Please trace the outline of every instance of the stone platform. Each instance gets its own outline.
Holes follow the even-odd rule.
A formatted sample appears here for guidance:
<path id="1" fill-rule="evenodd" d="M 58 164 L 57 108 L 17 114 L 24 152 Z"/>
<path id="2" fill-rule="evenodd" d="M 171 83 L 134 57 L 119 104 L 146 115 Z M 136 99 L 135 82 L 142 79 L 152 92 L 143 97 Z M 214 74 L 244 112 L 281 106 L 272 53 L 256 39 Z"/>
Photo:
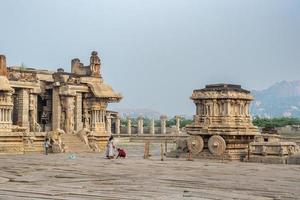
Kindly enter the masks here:
<path id="1" fill-rule="evenodd" d="M 110 160 L 104 159 L 102 154 L 96 153 L 84 153 L 76 154 L 76 159 L 70 159 L 70 154 L 53 154 L 48 156 L 40 154 L 14 155 L 0 155 L 0 199 L 10 200 L 43 199 L 107 199 L 111 200 L 122 199 L 197 199 L 248 199 L 246 200 L 298 199 L 300 195 L 300 167 L 296 165 L 286 165 L 249 163 L 209 160 L 186 161 L 185 159 L 172 159 L 168 158 L 164 161 L 160 161 L 159 152 L 159 145 L 152 144 L 150 149 L 153 156 L 148 160 L 142 159 L 144 146 L 140 144 L 129 143 L 131 144 L 115 144 L 119 147 L 125 148 L 129 154 L 128 158 L 120 160 Z"/>
<path id="2" fill-rule="evenodd" d="M 296 154 L 298 155 L 288 156 L 265 156 L 251 155 L 250 160 L 249 158 L 248 162 L 262 163 L 275 164 L 287 164 L 300 165 L 300 154 Z"/>

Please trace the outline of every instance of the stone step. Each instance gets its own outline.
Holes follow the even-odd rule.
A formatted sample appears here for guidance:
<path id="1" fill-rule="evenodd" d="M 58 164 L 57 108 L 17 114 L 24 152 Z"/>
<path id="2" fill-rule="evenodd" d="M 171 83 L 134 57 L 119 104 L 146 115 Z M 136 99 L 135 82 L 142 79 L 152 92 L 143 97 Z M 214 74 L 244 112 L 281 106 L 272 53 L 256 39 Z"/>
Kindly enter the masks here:
<path id="1" fill-rule="evenodd" d="M 69 144 L 70 145 L 75 144 L 75 145 L 79 143 L 81 144 L 85 144 L 85 143 L 81 141 L 73 142 L 64 141 L 65 144 Z"/>
<path id="2" fill-rule="evenodd" d="M 81 148 L 90 148 L 85 144 L 80 144 L 82 143 L 74 145 L 70 145 L 64 144 L 70 148 L 78 147 Z"/>
<path id="3" fill-rule="evenodd" d="M 82 141 L 77 137 L 79 136 L 68 134 L 66 134 L 62 136 L 62 141 L 65 145 L 65 152 L 91 152 L 91 149 Z"/>
<path id="4" fill-rule="evenodd" d="M 24 147 L 24 151 L 35 151 L 35 148 L 33 147 Z"/>
<path id="5" fill-rule="evenodd" d="M 75 147 L 68 147 L 69 150 L 86 150 L 84 151 L 89 150 L 89 148 Z"/>
<path id="6" fill-rule="evenodd" d="M 85 143 L 81 142 L 76 142 L 72 143 L 64 142 L 65 145 L 74 146 L 78 146 L 76 145 L 80 144 L 87 145 Z"/>

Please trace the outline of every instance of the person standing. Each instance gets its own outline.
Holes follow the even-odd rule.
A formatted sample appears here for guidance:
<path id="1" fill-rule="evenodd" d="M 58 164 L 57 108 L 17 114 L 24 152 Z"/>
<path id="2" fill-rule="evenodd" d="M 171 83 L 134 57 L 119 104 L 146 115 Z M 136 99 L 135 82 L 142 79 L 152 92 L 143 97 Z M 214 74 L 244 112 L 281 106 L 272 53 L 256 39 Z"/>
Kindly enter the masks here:
<path id="1" fill-rule="evenodd" d="M 115 158 L 114 157 L 114 151 L 115 147 L 113 141 L 114 137 L 113 139 L 113 136 L 110 136 L 107 143 L 106 150 L 106 158 L 111 159 Z"/>
<path id="2" fill-rule="evenodd" d="M 50 146 L 50 142 L 48 138 L 46 138 L 44 142 L 45 154 L 48 155 L 48 151 Z"/>

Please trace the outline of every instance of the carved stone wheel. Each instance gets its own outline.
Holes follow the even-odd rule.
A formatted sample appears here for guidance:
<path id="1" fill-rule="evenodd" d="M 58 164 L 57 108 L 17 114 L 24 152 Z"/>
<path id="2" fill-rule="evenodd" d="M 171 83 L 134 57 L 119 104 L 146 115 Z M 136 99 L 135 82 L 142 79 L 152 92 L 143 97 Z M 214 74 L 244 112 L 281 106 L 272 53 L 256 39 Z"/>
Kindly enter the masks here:
<path id="1" fill-rule="evenodd" d="M 201 136 L 190 136 L 190 137 L 187 142 L 189 150 L 190 150 L 192 154 L 196 154 L 200 153 L 203 149 L 204 145 L 204 142 Z"/>
<path id="2" fill-rule="evenodd" d="M 226 148 L 226 143 L 224 139 L 222 137 L 218 135 L 213 135 L 215 136 L 211 136 L 208 141 L 208 147 L 210 152 L 214 155 L 221 155 L 225 152 Z"/>

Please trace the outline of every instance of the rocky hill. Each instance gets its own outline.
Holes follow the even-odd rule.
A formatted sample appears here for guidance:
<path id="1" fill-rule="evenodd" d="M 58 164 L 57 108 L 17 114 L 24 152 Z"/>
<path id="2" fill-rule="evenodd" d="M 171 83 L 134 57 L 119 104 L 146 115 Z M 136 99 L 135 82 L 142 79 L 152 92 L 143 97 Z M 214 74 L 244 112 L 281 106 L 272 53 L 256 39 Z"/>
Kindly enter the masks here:
<path id="1" fill-rule="evenodd" d="M 253 116 L 268 117 L 279 117 L 283 116 L 288 117 L 300 117 L 300 80 L 295 81 L 283 81 L 279 82 L 264 90 L 260 91 L 251 91 L 255 99 L 251 107 L 251 112 Z"/>

